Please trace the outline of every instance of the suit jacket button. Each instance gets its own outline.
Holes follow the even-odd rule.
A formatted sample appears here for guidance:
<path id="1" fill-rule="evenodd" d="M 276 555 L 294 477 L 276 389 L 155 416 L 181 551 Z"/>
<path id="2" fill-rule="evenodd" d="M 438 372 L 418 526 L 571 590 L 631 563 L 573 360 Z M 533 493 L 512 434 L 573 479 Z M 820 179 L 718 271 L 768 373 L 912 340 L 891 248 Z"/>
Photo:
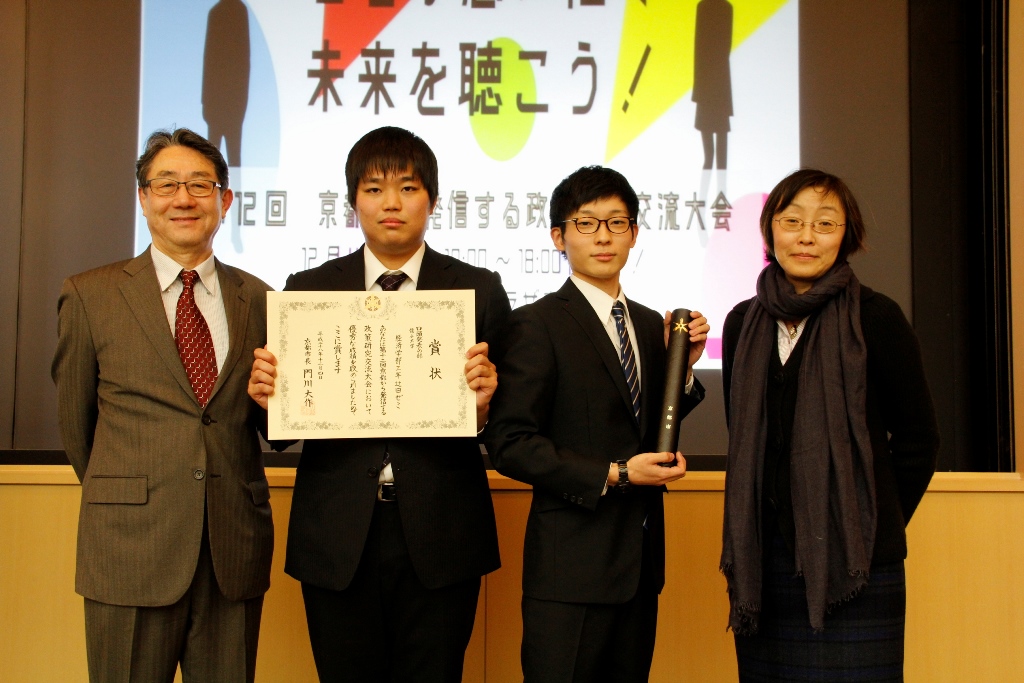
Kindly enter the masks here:
<path id="1" fill-rule="evenodd" d="M 379 473 L 379 471 L 377 467 L 370 467 L 367 471 L 368 478 L 369 477 L 377 477 Z"/>
<path id="2" fill-rule="evenodd" d="M 574 496 L 570 496 L 570 502 L 576 503 L 576 496 L 572 495 Z"/>
<path id="3" fill-rule="evenodd" d="M 563 493 L 563 498 L 564 500 L 568 500 L 569 499 L 569 495 L 567 493 Z"/>
<path id="4" fill-rule="evenodd" d="M 201 469 L 195 469 L 193 472 L 193 476 L 195 480 L 202 480 L 205 476 L 205 472 Z"/>
<path id="5" fill-rule="evenodd" d="M 201 420 L 204 425 L 209 425 L 213 422 L 212 418 L 208 415 L 203 415 L 202 420 Z"/>

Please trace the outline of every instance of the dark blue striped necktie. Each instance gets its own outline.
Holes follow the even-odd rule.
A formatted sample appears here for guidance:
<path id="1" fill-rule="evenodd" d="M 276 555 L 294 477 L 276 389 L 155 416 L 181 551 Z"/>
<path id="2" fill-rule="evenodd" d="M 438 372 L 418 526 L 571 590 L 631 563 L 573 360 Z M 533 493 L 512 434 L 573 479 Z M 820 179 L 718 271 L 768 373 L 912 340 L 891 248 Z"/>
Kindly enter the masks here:
<path id="1" fill-rule="evenodd" d="M 620 361 L 631 397 L 635 416 L 639 419 L 640 405 L 640 388 L 636 370 L 635 356 L 628 334 L 625 317 L 625 305 L 620 301 L 616 301 L 612 308 L 612 312 L 619 338 Z"/>

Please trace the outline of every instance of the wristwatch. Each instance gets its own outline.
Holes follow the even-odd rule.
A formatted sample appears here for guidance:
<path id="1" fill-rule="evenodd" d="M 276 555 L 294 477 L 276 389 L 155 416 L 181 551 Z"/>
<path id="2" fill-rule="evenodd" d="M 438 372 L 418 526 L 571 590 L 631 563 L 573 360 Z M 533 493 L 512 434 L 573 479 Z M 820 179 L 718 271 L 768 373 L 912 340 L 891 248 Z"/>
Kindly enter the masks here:
<path id="1" fill-rule="evenodd" d="M 623 459 L 615 461 L 618 466 L 618 482 L 615 487 L 620 491 L 625 491 L 630 485 L 628 474 L 627 460 Z"/>

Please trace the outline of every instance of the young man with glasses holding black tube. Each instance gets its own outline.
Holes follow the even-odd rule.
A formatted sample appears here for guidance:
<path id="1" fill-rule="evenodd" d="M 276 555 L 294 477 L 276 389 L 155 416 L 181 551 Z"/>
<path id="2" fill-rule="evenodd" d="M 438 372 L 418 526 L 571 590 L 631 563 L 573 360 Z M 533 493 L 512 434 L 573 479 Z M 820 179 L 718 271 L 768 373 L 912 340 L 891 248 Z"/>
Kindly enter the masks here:
<path id="1" fill-rule="evenodd" d="M 572 275 L 560 290 L 513 311 L 497 363 L 502 380 L 492 404 L 487 446 L 497 471 L 534 486 L 524 548 L 522 665 L 526 683 L 542 681 L 647 681 L 654 650 L 658 596 L 664 584 L 663 486 L 685 475 L 686 465 L 681 453 L 653 453 L 665 380 L 666 319 L 625 296 L 618 280 L 637 238 L 638 198 L 622 174 L 597 166 L 581 168 L 563 180 L 551 194 L 551 238 L 571 265 Z M 692 363 L 702 354 L 709 326 L 697 312 L 689 325 Z M 703 388 L 691 375 L 680 413 L 684 416 L 703 399 Z"/>

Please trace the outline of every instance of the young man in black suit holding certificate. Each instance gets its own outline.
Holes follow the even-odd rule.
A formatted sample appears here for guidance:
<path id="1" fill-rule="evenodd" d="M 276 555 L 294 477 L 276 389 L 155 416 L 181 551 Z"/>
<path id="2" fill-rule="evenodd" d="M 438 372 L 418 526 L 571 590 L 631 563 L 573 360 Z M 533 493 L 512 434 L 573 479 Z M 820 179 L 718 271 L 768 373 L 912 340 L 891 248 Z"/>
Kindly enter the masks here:
<path id="1" fill-rule="evenodd" d="M 561 289 L 513 312 L 502 344 L 501 385 L 492 402 L 487 445 L 497 471 L 534 486 L 524 548 L 522 662 L 526 683 L 541 681 L 647 681 L 653 655 L 659 594 L 664 583 L 663 485 L 684 476 L 687 467 L 681 453 L 654 453 L 666 367 L 666 319 L 624 296 L 618 278 L 637 239 L 638 198 L 623 175 L 603 167 L 583 167 L 562 181 L 550 196 L 551 239 L 568 260 L 573 273 Z M 701 356 L 709 327 L 698 312 L 690 324 L 691 364 Z M 690 375 L 680 415 L 685 416 L 703 397 L 703 388 Z"/>
<path id="2" fill-rule="evenodd" d="M 485 469 L 477 438 L 418 438 L 306 439 L 297 472 L 289 526 L 285 571 L 301 582 L 312 649 L 320 681 L 393 681 L 457 683 L 461 681 L 464 654 L 472 633 L 481 577 L 499 567 L 496 525 Z M 421 138 L 401 128 L 385 127 L 369 132 L 352 147 L 345 167 L 349 201 L 358 215 L 366 246 L 350 254 L 288 278 L 286 291 L 339 290 L 384 291 L 474 289 L 477 343 L 468 349 L 465 375 L 468 386 L 476 392 L 477 427 L 483 429 L 498 378 L 487 353 L 511 310 L 498 274 L 430 250 L 423 238 L 438 198 L 438 173 L 435 155 Z M 249 395 L 265 408 L 276 379 L 275 357 L 264 349 L 257 349 L 249 386 Z"/>

